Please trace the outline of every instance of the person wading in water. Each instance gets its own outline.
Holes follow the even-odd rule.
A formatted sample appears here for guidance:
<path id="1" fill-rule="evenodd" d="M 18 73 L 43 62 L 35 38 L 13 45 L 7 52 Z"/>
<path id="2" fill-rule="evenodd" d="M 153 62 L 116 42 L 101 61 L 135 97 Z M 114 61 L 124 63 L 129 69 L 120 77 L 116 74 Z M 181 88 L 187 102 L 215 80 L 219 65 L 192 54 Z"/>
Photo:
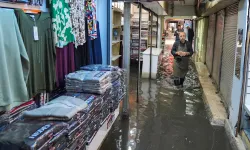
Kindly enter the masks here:
<path id="1" fill-rule="evenodd" d="M 174 78 L 175 76 L 174 82 L 175 86 L 179 87 L 183 87 L 183 82 L 184 84 L 185 77 L 188 71 L 189 65 L 189 60 L 190 58 L 193 54 L 193 50 L 191 44 L 187 41 L 186 40 L 186 34 L 185 32 L 181 32 L 179 33 L 180 41 L 176 41 L 173 46 L 171 52 L 174 57 L 174 61 L 173 72 Z"/>

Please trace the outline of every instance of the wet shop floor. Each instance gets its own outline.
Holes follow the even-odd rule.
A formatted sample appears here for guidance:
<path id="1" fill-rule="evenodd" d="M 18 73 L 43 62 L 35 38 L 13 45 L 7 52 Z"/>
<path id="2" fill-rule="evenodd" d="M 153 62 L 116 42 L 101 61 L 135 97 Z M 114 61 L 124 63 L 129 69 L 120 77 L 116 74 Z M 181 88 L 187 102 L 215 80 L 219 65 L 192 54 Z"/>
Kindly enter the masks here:
<path id="1" fill-rule="evenodd" d="M 129 102 L 130 106 L 130 119 L 124 120 L 119 117 L 115 122 L 111 130 L 102 145 L 101 150 L 231 150 L 230 144 L 223 127 L 213 127 L 210 125 L 206 110 L 202 98 L 201 89 L 197 88 L 179 89 L 168 88 L 159 84 L 159 82 L 152 80 L 142 80 L 141 83 L 140 100 L 138 104 L 136 101 L 136 86 L 137 76 L 136 74 L 137 70 L 135 67 L 131 67 L 130 88 L 130 98 Z"/>

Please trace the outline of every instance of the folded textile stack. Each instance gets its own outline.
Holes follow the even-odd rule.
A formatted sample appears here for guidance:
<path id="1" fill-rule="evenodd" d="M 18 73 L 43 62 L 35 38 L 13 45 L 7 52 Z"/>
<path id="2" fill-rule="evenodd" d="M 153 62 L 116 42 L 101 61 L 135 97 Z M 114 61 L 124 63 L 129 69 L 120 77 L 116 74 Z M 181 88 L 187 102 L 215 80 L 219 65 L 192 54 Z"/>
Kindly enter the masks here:
<path id="1" fill-rule="evenodd" d="M 66 149 L 63 150 L 86 150 L 87 138 L 87 134 L 84 132 L 80 132 L 82 133 L 79 133 L 74 141 L 75 142 L 70 143 Z"/>
<path id="2" fill-rule="evenodd" d="M 20 105 L 15 107 L 9 111 L 8 112 L 4 112 L 0 113 L 0 131 L 4 130 L 8 125 L 16 121 L 21 119 L 22 117 L 22 113 L 27 110 L 31 110 L 37 108 L 37 106 L 35 102 L 36 101 L 31 100 L 29 101 L 28 101 Z"/>
<path id="3" fill-rule="evenodd" d="M 81 70 L 92 71 L 111 71 L 112 75 L 111 76 L 111 82 L 113 82 L 117 80 L 121 75 L 122 77 L 122 72 L 123 70 L 116 66 L 105 65 L 97 64 L 93 64 L 95 65 L 90 65 L 84 66 L 80 68 Z"/>
<path id="4" fill-rule="evenodd" d="M 0 115 L 0 131 L 4 130 L 10 123 L 9 118 L 9 114 L 6 112 L 1 112 Z"/>
<path id="5" fill-rule="evenodd" d="M 53 149 L 58 149 L 62 147 L 64 145 L 60 144 L 63 143 L 65 138 L 65 129 L 67 128 L 67 124 L 66 124 L 62 122 L 54 122 L 28 121 L 20 121 L 14 123 L 7 127 L 7 129 L 1 132 L 0 135 L 0 149 L 7 150 L 17 150 L 38 149 L 42 150 Z"/>
<path id="6" fill-rule="evenodd" d="M 104 65 L 96 64 L 98 65 L 90 65 L 81 67 L 81 70 L 92 71 L 111 71 L 112 76 L 111 79 L 112 86 L 111 95 L 113 102 L 113 110 L 115 110 L 118 106 L 121 99 L 122 99 L 126 92 L 126 87 L 125 82 L 127 78 L 126 74 L 126 70 L 120 68 L 116 66 Z"/>
<path id="7" fill-rule="evenodd" d="M 17 120 L 22 117 L 22 113 L 25 111 L 33 110 L 33 109 L 37 108 L 37 106 L 35 102 L 36 101 L 31 100 L 31 101 L 26 102 L 16 107 L 15 107 L 9 112 L 10 116 L 10 123 L 11 123 Z"/>
<path id="8" fill-rule="evenodd" d="M 121 83 L 120 80 L 118 80 L 112 83 L 112 90 L 111 94 L 112 92 L 111 96 L 113 101 L 113 110 L 117 109 L 120 102 L 121 98 L 119 94 L 122 94 L 119 92 L 121 92 L 121 88 L 119 87 L 121 87 Z"/>
<path id="9" fill-rule="evenodd" d="M 87 132 L 86 136 L 89 144 L 91 140 L 92 140 L 95 134 L 98 130 L 100 127 L 102 119 L 102 111 L 106 109 L 104 109 L 102 108 L 104 100 L 101 98 L 103 98 L 102 96 L 98 96 L 89 94 L 81 93 L 71 93 L 69 92 L 64 95 L 69 96 L 71 96 L 80 99 L 84 101 L 88 104 L 87 108 L 85 109 L 85 113 L 88 114 L 87 128 Z M 83 134 L 85 135 L 85 133 L 80 133 Z M 108 102 L 107 100 L 106 103 Z"/>
<path id="10" fill-rule="evenodd" d="M 87 106 L 87 103 L 77 98 L 66 96 L 61 96 L 47 103 L 43 106 L 39 108 L 29 111 L 25 111 L 23 114 L 24 118 L 28 119 L 47 120 L 61 120 L 59 121 L 65 120 L 69 120 L 74 117 L 73 116 L 79 112 L 84 110 Z"/>
<path id="11" fill-rule="evenodd" d="M 71 148 L 74 143 L 79 140 L 80 135 L 81 136 L 85 137 L 84 141 L 85 143 L 87 142 L 88 126 L 90 120 L 89 119 L 88 115 L 86 113 L 85 115 L 78 117 L 80 118 L 75 118 L 68 122 L 67 123 L 69 124 L 67 135 L 67 148 Z M 82 138 L 81 140 L 83 140 Z"/>
<path id="12" fill-rule="evenodd" d="M 79 141 L 79 136 L 83 137 L 87 137 L 88 129 L 89 122 L 90 122 L 88 114 L 86 112 L 87 104 L 84 100 L 80 99 L 70 96 L 61 96 L 47 103 L 39 108 L 24 112 L 23 115 L 24 120 L 18 121 L 7 127 L 2 133 L 3 135 L 8 133 L 14 136 L 12 132 L 17 132 L 19 139 L 11 139 L 9 135 L 5 138 L 0 138 L 0 148 L 9 148 L 7 144 L 15 144 L 18 146 L 13 149 L 33 149 L 31 148 L 44 150 L 51 149 L 63 149 L 70 148 L 75 141 Z M 79 148 L 85 148 L 85 144 L 81 144 Z M 60 125 L 63 126 L 60 130 L 56 127 Z M 92 97 L 86 99 L 86 101 L 91 101 Z M 30 136 L 32 140 L 27 140 L 24 138 L 30 138 Z M 85 139 L 84 143 L 86 143 L 88 139 L 86 138 Z M 29 131 L 30 126 L 34 126 Z M 39 134 L 43 133 L 45 133 L 40 136 Z M 44 124 L 40 124 L 41 121 Z M 33 133 L 34 129 L 36 132 Z M 27 127 L 27 129 L 23 127 Z M 26 136 L 28 137 L 21 137 Z"/>
<path id="13" fill-rule="evenodd" d="M 85 71 L 81 70 L 83 71 L 77 71 L 73 73 L 66 75 L 66 90 L 69 92 L 82 92 L 86 93 L 103 94 L 107 89 L 111 88 L 111 72 L 107 71 Z"/>
<path id="14" fill-rule="evenodd" d="M 88 137 L 87 137 L 88 139 L 87 144 L 90 144 L 96 134 L 100 127 L 101 121 L 101 116 L 99 115 L 94 115 L 89 124 Z"/>

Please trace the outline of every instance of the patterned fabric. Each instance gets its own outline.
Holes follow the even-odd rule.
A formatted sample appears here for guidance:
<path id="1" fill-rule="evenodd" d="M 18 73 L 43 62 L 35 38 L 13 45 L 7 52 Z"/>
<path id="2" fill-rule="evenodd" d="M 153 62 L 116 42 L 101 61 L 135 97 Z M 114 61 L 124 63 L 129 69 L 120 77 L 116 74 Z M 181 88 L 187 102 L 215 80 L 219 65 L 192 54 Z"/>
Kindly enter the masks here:
<path id="1" fill-rule="evenodd" d="M 71 42 L 74 42 L 74 36 L 72 30 L 72 24 L 70 16 L 69 0 L 52 0 L 51 4 L 52 8 L 51 7 L 52 13 L 52 22 L 55 41 L 57 47 L 62 48 Z"/>
<path id="2" fill-rule="evenodd" d="M 82 45 L 86 42 L 85 31 L 85 17 L 82 16 L 85 16 L 84 7 L 84 0 L 74 0 L 74 2 L 70 4 L 71 9 L 70 7 L 71 19 L 73 28 L 73 32 L 75 36 L 75 47 L 79 47 L 77 46 Z"/>
<path id="3" fill-rule="evenodd" d="M 96 24 L 97 24 L 96 20 L 97 22 L 96 17 L 96 0 L 87 0 L 85 1 L 86 13 L 88 28 L 88 34 L 91 38 L 91 40 L 93 40 L 97 38 L 97 28 Z"/>

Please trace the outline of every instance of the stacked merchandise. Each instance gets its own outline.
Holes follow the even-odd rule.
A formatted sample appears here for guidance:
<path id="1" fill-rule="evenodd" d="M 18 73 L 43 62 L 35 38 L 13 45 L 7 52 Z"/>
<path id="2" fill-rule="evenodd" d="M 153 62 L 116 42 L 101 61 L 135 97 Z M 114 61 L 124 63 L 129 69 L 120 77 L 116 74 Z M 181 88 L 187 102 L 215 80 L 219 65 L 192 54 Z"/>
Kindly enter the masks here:
<path id="1" fill-rule="evenodd" d="M 127 77 L 126 76 L 126 70 L 122 69 L 118 68 L 120 67 L 105 65 L 90 65 L 86 66 L 80 68 L 83 70 L 90 71 L 111 71 L 111 81 L 112 85 L 111 92 L 111 96 L 113 105 L 111 109 L 115 110 L 118 106 L 120 102 L 121 98 L 122 99 L 126 92 L 126 88 L 125 83 Z"/>
<path id="2" fill-rule="evenodd" d="M 107 89 L 111 87 L 110 79 L 111 73 L 112 72 L 105 71 L 107 72 L 99 71 L 76 71 L 76 72 L 66 75 L 66 90 L 69 92 L 80 92 L 89 93 L 100 94 L 104 94 Z"/>
<path id="3" fill-rule="evenodd" d="M 25 111 L 27 111 L 35 109 L 37 106 L 35 102 L 36 101 L 31 100 L 29 101 L 24 103 L 16 107 L 15 107 L 9 112 L 10 116 L 10 123 L 11 123 L 17 120 L 22 117 L 22 113 Z"/>
<path id="4" fill-rule="evenodd" d="M 39 149 L 43 150 L 52 149 L 61 149 L 65 150 L 78 149 L 86 149 L 86 144 L 90 144 L 102 124 L 111 116 L 112 110 L 116 109 L 126 90 L 125 85 L 126 75 L 126 71 L 119 68 L 119 67 L 96 65 L 91 65 L 80 68 L 84 70 L 66 75 L 66 86 L 67 92 L 60 96 L 59 95 L 63 93 L 64 89 L 57 89 L 53 95 L 54 99 L 40 107 L 35 109 L 31 106 L 36 106 L 34 101 L 30 101 L 10 111 L 13 115 L 23 110 L 27 110 L 22 115 L 22 119 L 20 119 L 7 126 L 0 134 L 0 149 Z M 8 120 L 8 115 L 2 115 L 2 120 Z M 76 91 L 92 93 L 93 94 L 81 93 L 75 93 Z"/>
<path id="5" fill-rule="evenodd" d="M 87 103 L 80 99 L 72 97 L 66 96 L 61 96 L 49 102 L 43 106 L 39 108 L 24 112 L 23 117 L 24 119 L 16 122 L 7 127 L 7 129 L 1 132 L 0 143 L 0 149 L 39 149 L 43 150 L 52 149 L 64 149 L 70 146 L 74 141 L 72 140 L 78 140 L 80 136 L 86 135 L 87 131 L 86 129 L 88 116 L 85 110 L 87 107 Z"/>
<path id="6" fill-rule="evenodd" d="M 65 136 L 64 132 L 67 126 L 68 125 L 62 122 L 42 121 L 20 121 L 15 123 L 11 125 L 5 130 L 0 133 L 0 149 L 3 150 L 18 150 L 37 149 L 46 150 L 51 148 L 54 147 L 57 149 L 61 146 L 63 142 L 60 142 L 62 137 L 66 137 Z"/>
<path id="7" fill-rule="evenodd" d="M 85 110 L 85 114 L 87 114 L 88 118 L 85 122 L 84 124 L 86 125 L 84 129 L 86 137 L 87 143 L 90 143 L 95 135 L 95 134 L 98 130 L 101 124 L 102 120 L 102 106 L 104 102 L 103 101 L 102 97 L 99 97 L 91 94 L 79 93 L 71 93 L 69 92 L 64 95 L 73 97 L 78 98 L 86 102 L 88 106 L 87 107 Z"/>
<path id="8" fill-rule="evenodd" d="M 148 34 L 149 32 L 149 41 L 150 41 L 148 45 L 150 47 L 157 47 L 157 29 L 158 31 L 157 27 L 158 29 L 157 22 L 158 21 L 153 21 L 152 24 L 150 20 L 149 23 L 150 21 L 149 26 L 150 26 L 149 30 Z M 152 16 L 153 18 L 154 20 L 154 16 Z M 152 44 L 151 42 L 152 40 Z"/>
<path id="9" fill-rule="evenodd" d="M 157 36 L 157 31 L 153 30 L 152 31 L 152 35 L 151 35 L 151 31 L 149 29 L 149 36 L 153 36 Z"/>
<path id="10" fill-rule="evenodd" d="M 136 20 L 132 20 L 131 25 L 132 23 L 131 27 L 132 25 L 131 32 L 132 36 L 131 45 L 131 59 L 136 59 L 136 60 L 138 59 L 139 47 L 139 20 L 135 19 Z M 147 48 L 148 40 L 147 42 L 148 38 L 148 21 L 141 21 L 141 46 L 140 51 L 142 52 L 146 50 Z M 140 59 L 142 62 L 142 57 Z"/>
<path id="11" fill-rule="evenodd" d="M 95 97 L 92 101 L 88 101 L 88 106 L 87 113 L 89 117 L 90 121 L 88 123 L 88 136 L 87 134 L 88 143 L 90 143 L 98 130 L 110 113 L 111 106 L 112 102 L 112 82 L 117 80 L 119 78 L 118 74 L 114 74 L 110 71 L 95 71 L 83 70 L 68 74 L 66 77 L 66 89 L 68 93 L 65 95 L 75 97 L 82 99 L 85 99 L 86 96 L 87 95 L 83 93 L 89 93 L 96 94 L 91 97 Z M 75 92 L 83 92 L 81 93 L 73 93 Z"/>
<path id="12" fill-rule="evenodd" d="M 31 100 L 29 101 L 24 103 L 18 106 L 14 107 L 14 108 L 7 112 L 1 112 L 0 115 L 0 131 L 4 130 L 8 125 L 22 118 L 22 112 L 29 110 L 35 109 L 37 106 L 35 102 L 36 101 Z"/>

